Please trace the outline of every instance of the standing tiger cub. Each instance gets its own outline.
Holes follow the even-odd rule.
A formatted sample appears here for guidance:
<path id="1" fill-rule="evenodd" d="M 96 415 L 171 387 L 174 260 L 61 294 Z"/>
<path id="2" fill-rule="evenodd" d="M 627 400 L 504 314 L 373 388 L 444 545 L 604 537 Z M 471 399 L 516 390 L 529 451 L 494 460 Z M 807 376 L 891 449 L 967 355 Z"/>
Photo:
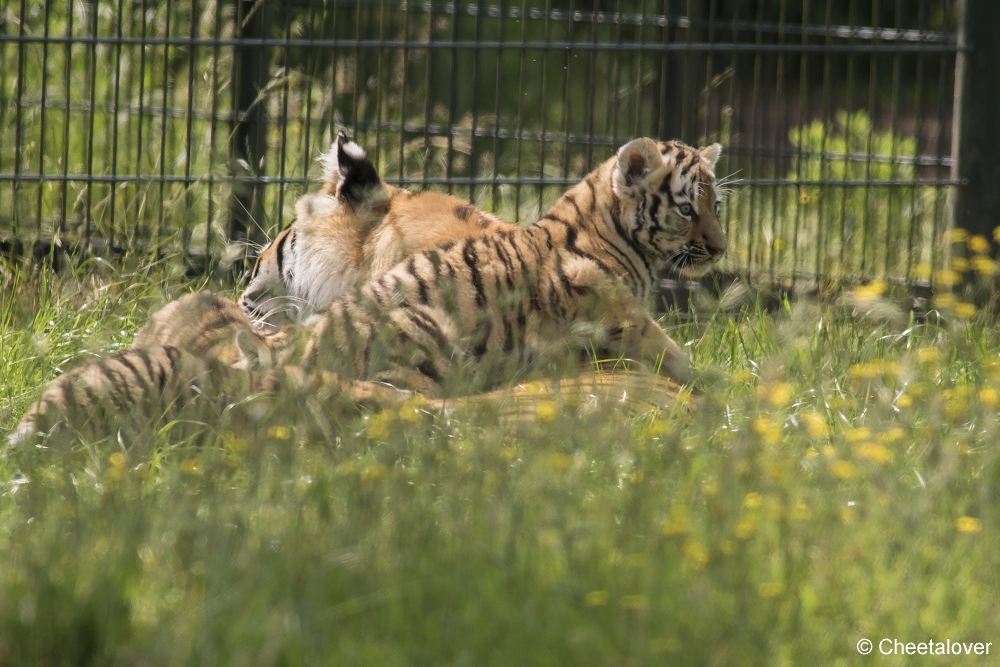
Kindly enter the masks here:
<path id="1" fill-rule="evenodd" d="M 722 150 L 718 144 L 697 150 L 678 142 L 659 143 L 643 137 L 629 143 L 559 199 L 541 220 L 530 226 L 460 240 L 415 253 L 383 275 L 371 279 L 358 290 L 332 303 L 313 325 L 303 359 L 306 370 L 345 370 L 363 378 L 401 380 L 412 389 L 448 392 L 446 379 L 457 371 L 486 389 L 517 373 L 549 350 L 557 348 L 633 358 L 680 382 L 689 380 L 689 359 L 649 315 L 644 303 L 655 287 L 657 270 L 666 263 L 689 275 L 702 275 L 726 250 L 726 239 L 718 219 L 719 202 L 713 170 Z"/>
<path id="2" fill-rule="evenodd" d="M 261 323 L 280 325 L 305 312 L 322 309 L 357 285 L 390 269 L 411 252 L 440 245 L 449 241 L 519 228 L 454 197 L 431 191 L 416 193 L 386 184 L 380 177 L 364 150 L 340 132 L 331 150 L 319 158 L 323 166 L 322 185 L 319 191 L 302 196 L 295 204 L 296 220 L 258 254 L 247 288 L 239 298 L 239 305 L 249 317 Z"/>

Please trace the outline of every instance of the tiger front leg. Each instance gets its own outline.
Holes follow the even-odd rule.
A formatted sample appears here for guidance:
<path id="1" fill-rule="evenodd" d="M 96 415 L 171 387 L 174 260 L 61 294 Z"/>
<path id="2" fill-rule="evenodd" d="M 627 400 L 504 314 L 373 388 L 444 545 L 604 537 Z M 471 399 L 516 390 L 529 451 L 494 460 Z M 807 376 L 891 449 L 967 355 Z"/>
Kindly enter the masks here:
<path id="1" fill-rule="evenodd" d="M 648 313 L 642 303 L 634 297 L 612 292 L 613 296 L 604 293 L 599 300 L 597 319 L 603 321 L 612 335 L 612 347 L 616 339 L 619 345 L 618 351 L 628 358 L 634 359 L 646 365 L 661 375 L 666 376 L 681 384 L 687 384 L 691 381 L 690 362 L 688 355 L 671 339 Z"/>
<path id="2" fill-rule="evenodd" d="M 690 360 L 687 354 L 662 329 L 647 313 L 642 313 L 636 321 L 627 323 L 624 333 L 624 340 L 628 354 L 651 366 L 658 374 L 667 376 L 681 384 L 687 384 L 691 381 Z"/>

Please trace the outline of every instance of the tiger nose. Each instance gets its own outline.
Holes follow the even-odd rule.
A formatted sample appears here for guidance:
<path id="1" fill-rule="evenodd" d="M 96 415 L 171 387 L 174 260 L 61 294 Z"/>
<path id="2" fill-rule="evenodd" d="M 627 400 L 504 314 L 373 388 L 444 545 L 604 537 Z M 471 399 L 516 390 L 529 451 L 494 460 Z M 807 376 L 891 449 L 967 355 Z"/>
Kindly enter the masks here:
<path id="1" fill-rule="evenodd" d="M 727 243 L 725 239 L 719 240 L 706 239 L 705 244 L 706 249 L 712 258 L 716 259 L 722 256 L 726 252 Z"/>

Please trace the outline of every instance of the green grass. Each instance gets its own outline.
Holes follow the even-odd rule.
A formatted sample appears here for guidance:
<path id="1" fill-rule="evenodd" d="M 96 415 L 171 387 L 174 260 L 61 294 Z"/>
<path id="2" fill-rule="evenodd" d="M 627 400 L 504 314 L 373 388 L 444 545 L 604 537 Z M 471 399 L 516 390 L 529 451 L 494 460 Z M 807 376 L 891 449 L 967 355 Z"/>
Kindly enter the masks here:
<path id="1" fill-rule="evenodd" d="M 368 415 L 351 407 L 276 399 L 244 420 L 206 410 L 199 424 L 160 425 L 126 447 L 115 437 L 92 443 L 64 441 L 9 452 L 0 465 L 0 665 L 24 664 L 729 665 L 902 664 L 909 658 L 862 657 L 854 648 L 859 639 L 950 640 L 998 642 L 998 488 L 1000 480 L 1000 336 L 983 314 L 949 324 L 920 324 L 876 300 L 859 298 L 851 306 L 795 304 L 769 315 L 752 303 L 736 314 L 707 315 L 694 324 L 665 321 L 674 337 L 689 344 L 704 392 L 692 410 L 676 404 L 657 414 L 631 415 L 608 407 L 580 417 L 561 405 L 552 419 L 513 427 L 482 413 Z M 45 382 L 89 354 L 123 347 L 152 308 L 192 287 L 160 268 L 123 274 L 95 264 L 72 275 L 10 271 L 0 292 L 0 429 L 8 430 Z M 993 664 L 986 656 L 948 659 L 968 664 Z"/>

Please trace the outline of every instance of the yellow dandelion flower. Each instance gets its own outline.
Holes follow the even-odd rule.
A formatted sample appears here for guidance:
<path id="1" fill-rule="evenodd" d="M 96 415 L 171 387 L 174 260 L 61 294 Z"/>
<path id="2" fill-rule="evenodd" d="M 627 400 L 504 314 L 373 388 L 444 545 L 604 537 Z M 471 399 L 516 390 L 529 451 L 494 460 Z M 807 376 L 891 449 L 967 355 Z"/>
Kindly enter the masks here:
<path id="1" fill-rule="evenodd" d="M 535 412 L 535 417 L 538 422 L 547 423 L 554 421 L 558 414 L 558 410 L 557 405 L 553 401 L 545 399 L 538 402 Z"/>
<path id="2" fill-rule="evenodd" d="M 735 534 L 738 539 L 745 540 L 750 538 L 755 534 L 757 526 L 757 518 L 753 515 L 745 515 L 738 520 L 735 530 Z"/>
<path id="3" fill-rule="evenodd" d="M 703 494 L 710 497 L 718 494 L 719 490 L 719 485 L 716 479 L 707 479 L 703 481 L 701 486 Z"/>
<path id="4" fill-rule="evenodd" d="M 954 307 L 954 312 L 956 316 L 962 319 L 970 319 L 975 315 L 976 311 L 974 304 L 963 302 L 959 302 Z"/>
<path id="5" fill-rule="evenodd" d="M 841 460 L 836 460 L 831 463 L 830 468 L 833 475 L 838 478 L 844 480 L 848 479 L 854 475 L 855 471 L 854 466 L 847 461 Z"/>
<path id="6" fill-rule="evenodd" d="M 634 595 L 627 595 L 622 597 L 620 603 L 622 609 L 627 610 L 641 610 L 645 608 L 647 604 L 645 596 L 636 594 Z"/>
<path id="7" fill-rule="evenodd" d="M 765 444 L 776 444 L 780 442 L 782 438 L 781 428 L 769 418 L 765 416 L 755 420 L 753 426 L 754 431 L 759 435 Z"/>
<path id="8" fill-rule="evenodd" d="M 818 439 L 828 437 L 830 432 L 827 420 L 819 413 L 814 411 L 803 415 L 803 420 L 806 426 L 807 431 L 811 437 Z"/>
<path id="9" fill-rule="evenodd" d="M 825 458 L 832 459 L 836 457 L 836 452 L 835 448 L 830 445 L 825 445 L 820 449 Z"/>
<path id="10" fill-rule="evenodd" d="M 691 563 L 695 570 L 701 570 L 707 563 L 709 559 L 709 551 L 704 545 L 696 540 L 690 539 L 685 542 L 683 549 L 683 553 Z"/>
<path id="11" fill-rule="evenodd" d="M 641 484 L 644 480 L 644 473 L 641 471 L 637 471 L 632 473 L 631 473 L 629 477 L 629 481 L 633 484 Z"/>
<path id="12" fill-rule="evenodd" d="M 398 415 L 401 421 L 409 423 L 413 423 L 419 421 L 421 417 L 421 413 L 419 409 L 414 406 L 403 403 L 405 404 L 400 407 Z"/>
<path id="13" fill-rule="evenodd" d="M 845 432 L 845 437 L 849 443 L 859 442 L 871 438 L 871 430 L 865 427 L 851 428 Z"/>
<path id="14" fill-rule="evenodd" d="M 360 474 L 361 481 L 371 483 L 383 478 L 389 473 L 389 469 L 383 464 L 376 463 L 366 467 Z"/>
<path id="15" fill-rule="evenodd" d="M 870 380 L 878 378 L 882 373 L 882 368 L 881 364 L 875 363 L 864 363 L 851 366 L 849 370 L 849 376 L 853 379 L 865 379 Z"/>
<path id="16" fill-rule="evenodd" d="M 976 256 L 971 261 L 972 269 L 981 276 L 992 276 L 996 271 L 996 262 L 991 258 L 984 256 Z"/>
<path id="17" fill-rule="evenodd" d="M 121 467 L 116 467 L 114 466 L 107 470 L 104 476 L 107 481 L 113 482 L 117 482 L 125 478 L 125 470 Z"/>
<path id="18" fill-rule="evenodd" d="M 180 469 L 182 473 L 189 475 L 199 475 L 202 471 L 197 460 L 193 459 L 186 459 L 180 465 Z"/>
<path id="19" fill-rule="evenodd" d="M 806 502 L 800 499 L 795 504 L 791 512 L 791 518 L 794 520 L 803 521 L 811 518 L 812 514 L 810 509 Z"/>
<path id="20" fill-rule="evenodd" d="M 886 293 L 888 286 L 886 282 L 880 279 L 876 279 L 863 286 L 858 287 L 853 291 L 856 298 L 862 301 L 872 301 L 877 299 Z"/>
<path id="21" fill-rule="evenodd" d="M 291 430 L 287 426 L 277 425 L 269 428 L 267 432 L 270 437 L 281 440 L 288 440 L 291 436 Z"/>
<path id="22" fill-rule="evenodd" d="M 935 347 L 922 347 L 916 350 L 917 361 L 921 364 L 932 364 L 937 362 L 940 357 L 940 350 Z M 911 393 L 916 394 L 911 387 Z"/>
<path id="23" fill-rule="evenodd" d="M 522 385 L 528 395 L 542 395 L 548 392 L 545 384 L 539 381 L 533 381 Z"/>
<path id="24" fill-rule="evenodd" d="M 982 530 L 982 525 L 980 520 L 974 517 L 966 516 L 961 516 L 956 521 L 956 528 L 959 532 L 966 533 L 978 533 Z"/>
<path id="25" fill-rule="evenodd" d="M 609 597 L 608 592 L 604 590 L 595 590 L 587 593 L 584 599 L 585 605 L 589 607 L 597 607 L 606 605 Z"/>
<path id="26" fill-rule="evenodd" d="M 114 467 L 119 468 L 123 467 L 126 463 L 126 458 L 124 454 L 120 452 L 115 452 L 109 457 L 109 461 Z"/>
<path id="27" fill-rule="evenodd" d="M 961 280 L 961 276 L 955 270 L 949 269 L 943 269 L 935 272 L 935 280 L 939 285 L 946 286 L 956 286 Z"/>
<path id="28" fill-rule="evenodd" d="M 754 374 L 750 370 L 746 369 L 738 369 L 732 373 L 731 378 L 733 381 L 747 383 L 752 382 L 755 378 Z"/>
<path id="29" fill-rule="evenodd" d="M 987 387 L 979 391 L 978 396 L 980 402 L 984 405 L 993 408 L 1000 406 L 1000 393 L 995 388 Z"/>
<path id="30" fill-rule="evenodd" d="M 952 257 L 950 260 L 950 268 L 954 271 L 960 272 L 964 272 L 968 270 L 969 266 L 968 262 L 965 258 L 961 257 Z"/>
<path id="31" fill-rule="evenodd" d="M 369 437 L 377 440 L 381 440 L 388 437 L 390 432 L 390 428 L 397 415 L 395 411 L 386 409 L 375 415 L 369 417 L 366 432 Z"/>
<path id="32" fill-rule="evenodd" d="M 778 238 L 773 240 L 772 246 L 775 251 L 780 251 L 784 248 L 786 244 L 784 240 Z"/>
<path id="33" fill-rule="evenodd" d="M 754 509 L 760 507 L 762 502 L 762 498 L 760 494 L 755 492 L 747 493 L 744 499 L 744 506 L 750 509 Z"/>
<path id="34" fill-rule="evenodd" d="M 946 416 L 953 421 L 958 421 L 964 416 L 967 406 L 967 404 L 964 398 L 958 397 L 947 400 L 945 403 L 944 411 Z"/>
<path id="35" fill-rule="evenodd" d="M 953 293 L 943 293 L 942 294 L 938 294 L 933 297 L 932 302 L 933 307 L 943 310 L 947 310 L 953 308 L 957 302 L 957 299 Z"/>
<path id="36" fill-rule="evenodd" d="M 974 235 L 969 238 L 967 242 L 967 246 L 970 252 L 977 254 L 986 254 L 990 252 L 991 246 L 987 238 L 982 235 Z"/>
<path id="37" fill-rule="evenodd" d="M 999 226 L 994 229 L 992 234 L 993 240 L 999 243 L 1000 243 L 1000 226 Z"/>
<path id="38" fill-rule="evenodd" d="M 840 509 L 838 513 L 841 523 L 848 525 L 853 524 L 856 514 L 854 507 L 847 506 Z"/>
<path id="39" fill-rule="evenodd" d="M 672 510 L 669 517 L 665 520 L 661 528 L 661 534 L 665 536 L 674 536 L 686 534 L 691 531 L 691 521 L 685 509 L 679 506 L 675 506 Z"/>
<path id="40" fill-rule="evenodd" d="M 768 598 L 774 598 L 780 596 L 784 589 L 783 584 L 779 581 L 774 581 L 770 582 L 765 582 L 758 585 L 758 592 L 761 597 Z"/>
<path id="41" fill-rule="evenodd" d="M 646 427 L 645 433 L 648 438 L 654 438 L 663 436 L 671 432 L 672 424 L 663 419 L 653 418 Z"/>
<path id="42" fill-rule="evenodd" d="M 920 263 L 911 267 L 910 274 L 911 279 L 918 280 L 927 280 L 931 277 L 932 271 L 932 267 L 925 263 Z"/>
<path id="43" fill-rule="evenodd" d="M 501 457 L 507 460 L 511 460 L 517 457 L 518 451 L 516 447 L 511 446 L 507 445 L 502 445 L 500 451 Z"/>
<path id="44" fill-rule="evenodd" d="M 962 228 L 957 227 L 946 231 L 944 235 L 945 242 L 950 243 L 962 243 L 966 242 L 969 236 L 968 232 Z"/>
<path id="45" fill-rule="evenodd" d="M 241 437 L 230 431 L 227 431 L 223 436 L 224 445 L 230 450 L 236 453 L 240 453 L 246 450 L 248 443 L 246 439 Z"/>
<path id="46" fill-rule="evenodd" d="M 783 382 L 779 382 L 771 386 L 768 395 L 768 402 L 773 406 L 777 408 L 783 407 L 791 401 L 794 391 L 790 384 Z"/>
<path id="47" fill-rule="evenodd" d="M 863 442 L 855 446 L 855 452 L 857 456 L 882 464 L 890 462 L 893 458 L 893 454 L 889 449 L 882 445 L 869 442 Z"/>
<path id="48" fill-rule="evenodd" d="M 877 440 L 883 444 L 891 444 L 905 437 L 906 433 L 904 429 L 900 427 L 894 427 L 878 435 Z"/>
<path id="49" fill-rule="evenodd" d="M 905 394 L 900 394 L 896 401 L 896 405 L 900 408 L 907 408 L 912 406 L 913 402 L 912 397 L 904 393 Z"/>

